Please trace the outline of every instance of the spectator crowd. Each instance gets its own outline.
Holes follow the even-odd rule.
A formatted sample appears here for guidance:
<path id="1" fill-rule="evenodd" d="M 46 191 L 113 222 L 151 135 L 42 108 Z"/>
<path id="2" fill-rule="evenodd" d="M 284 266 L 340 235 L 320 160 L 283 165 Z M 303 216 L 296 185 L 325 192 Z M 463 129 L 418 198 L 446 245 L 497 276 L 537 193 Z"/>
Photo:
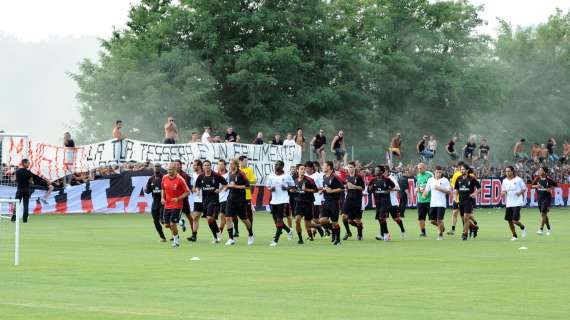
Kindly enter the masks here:
<path id="1" fill-rule="evenodd" d="M 479 178 L 504 178 L 506 166 L 514 164 L 519 176 L 526 182 L 530 182 L 535 177 L 539 167 L 548 165 L 551 178 L 560 183 L 570 183 L 570 165 L 567 160 L 570 155 L 570 144 L 568 140 L 564 141 L 561 152 L 557 153 L 557 143 L 554 137 L 550 137 L 543 143 L 534 142 L 528 148 L 526 139 L 522 138 L 516 141 L 512 150 L 512 159 L 501 162 L 491 161 L 491 148 L 486 138 L 481 138 L 477 142 L 477 136 L 471 134 L 462 146 L 458 145 L 460 137 L 456 134 L 445 144 L 443 152 L 448 157 L 447 176 L 453 175 L 454 165 L 461 160 L 471 165 Z M 227 127 L 223 133 L 215 132 L 207 125 L 201 133 L 193 131 L 189 143 L 244 143 L 292 146 L 299 145 L 303 150 L 309 150 L 313 157 L 322 165 L 327 160 L 327 152 L 333 155 L 335 169 L 342 175 L 348 162 L 344 131 L 337 130 L 330 141 L 324 129 L 319 129 L 316 135 L 307 140 L 304 134 L 304 130 L 300 127 L 284 134 L 284 139 L 280 132 L 274 132 L 272 138 L 266 138 L 262 132 L 258 132 L 252 141 L 243 141 L 240 135 L 233 127 Z M 375 159 L 366 163 L 356 161 L 357 167 L 363 175 L 369 175 L 373 165 L 388 163 L 394 174 L 413 176 L 417 162 L 423 162 L 433 167 L 434 156 L 440 152 L 435 135 L 425 134 L 417 141 L 413 160 L 404 165 L 401 160 L 406 150 L 402 149 L 402 133 L 396 133 L 392 138 L 386 151 L 386 161 Z M 142 163 L 127 162 L 126 163 L 95 168 L 87 172 L 74 172 L 65 177 L 52 182 L 55 188 L 84 183 L 91 180 L 131 171 L 152 171 L 154 165 L 150 162 Z M 179 144 L 180 136 L 174 117 L 168 117 L 164 126 L 164 144 Z M 6 185 L 13 184 L 16 167 L 1 162 L 0 183 Z M 113 139 L 126 139 L 127 135 L 123 131 L 123 121 L 117 120 L 112 130 Z M 63 147 L 74 148 L 75 144 L 70 133 L 66 132 L 63 138 Z"/>

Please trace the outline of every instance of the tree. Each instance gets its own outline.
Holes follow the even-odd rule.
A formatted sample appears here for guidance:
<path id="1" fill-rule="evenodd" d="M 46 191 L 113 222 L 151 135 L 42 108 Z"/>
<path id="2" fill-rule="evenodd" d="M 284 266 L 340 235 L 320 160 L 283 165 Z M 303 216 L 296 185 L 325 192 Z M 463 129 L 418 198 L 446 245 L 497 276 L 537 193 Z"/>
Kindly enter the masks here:
<path id="1" fill-rule="evenodd" d="M 102 46 L 105 51 L 101 53 L 99 65 L 86 59 L 81 65 L 79 73 L 72 76 L 78 84 L 80 91 L 78 98 L 81 104 L 80 111 L 82 118 L 79 139 L 85 142 L 109 138 L 111 127 L 116 119 L 123 119 L 130 136 L 140 139 L 155 141 L 161 141 L 163 124 L 169 115 L 178 120 L 182 137 L 189 140 L 189 131 L 204 125 L 219 125 L 224 123 L 226 118 L 215 97 L 216 82 L 210 74 L 206 65 L 193 50 L 189 48 L 186 36 L 182 31 L 187 29 L 189 16 L 187 12 L 165 0 L 145 0 L 130 10 L 128 28 L 123 31 L 115 31 L 111 39 L 103 41 Z"/>
<path id="2" fill-rule="evenodd" d="M 404 132 L 404 142 L 412 145 L 420 135 L 427 132 L 445 138 L 470 125 L 474 113 L 487 111 L 502 103 L 501 66 L 495 61 L 489 39 L 473 32 L 482 22 L 478 15 L 480 9 L 464 1 L 431 3 L 427 0 L 345 0 L 325 1 L 271 0 L 183 0 L 176 5 L 169 1 L 146 0 L 131 9 L 127 30 L 115 32 L 111 38 L 103 42 L 104 53 L 99 64 L 85 61 L 79 74 L 74 76 L 79 85 L 85 131 L 94 139 L 106 136 L 107 129 L 95 123 L 108 123 L 129 113 L 129 122 L 141 130 L 137 138 L 158 140 L 162 121 L 169 113 L 181 119 L 185 130 L 208 124 L 220 126 L 230 122 L 246 140 L 257 132 L 290 131 L 299 126 L 309 128 L 309 136 L 321 127 L 330 132 L 343 128 L 348 134 L 348 143 L 376 146 L 372 154 L 357 157 L 377 157 L 383 153 L 391 135 L 396 131 Z"/>
<path id="3" fill-rule="evenodd" d="M 522 27 L 515 29 L 502 20 L 499 35 L 495 44 L 496 66 L 499 71 L 494 75 L 499 81 L 503 97 L 500 103 L 494 105 L 490 113 L 474 112 L 474 121 L 470 127 L 473 132 L 480 132 L 494 142 L 500 158 L 509 159 L 512 154 L 511 149 L 517 139 L 525 138 L 530 142 L 545 143 L 549 137 L 554 136 L 560 141 L 566 137 L 570 116 L 568 112 L 570 108 L 570 46 L 567 40 L 570 35 L 570 14 L 557 10 L 546 23 L 533 27 Z"/>

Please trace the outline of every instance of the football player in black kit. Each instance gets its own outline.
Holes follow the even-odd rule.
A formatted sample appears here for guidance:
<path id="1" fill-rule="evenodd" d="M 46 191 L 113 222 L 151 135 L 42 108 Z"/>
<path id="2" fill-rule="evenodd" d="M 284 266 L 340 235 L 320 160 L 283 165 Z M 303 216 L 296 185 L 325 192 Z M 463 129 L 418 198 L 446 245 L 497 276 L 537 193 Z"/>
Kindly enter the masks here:
<path id="1" fill-rule="evenodd" d="M 405 168 L 404 172 L 398 181 L 400 189 L 399 191 L 400 201 L 399 206 L 400 218 L 404 218 L 405 216 L 405 211 L 407 207 L 408 201 L 409 185 L 409 181 L 410 179 L 414 179 L 413 175 L 410 174 L 410 170 Z"/>
<path id="2" fill-rule="evenodd" d="M 311 178 L 315 184 L 316 190 L 313 194 L 315 200 L 312 205 L 313 211 L 312 210 L 313 223 L 313 227 L 311 232 L 313 238 L 315 238 L 317 231 L 322 238 L 324 235 L 324 231 L 320 224 L 320 218 L 321 206 L 320 202 L 317 202 L 317 197 L 321 195 L 319 193 L 322 188 L 322 182 L 321 178 L 318 182 L 317 180 L 320 176 L 320 172 L 316 172 L 315 165 L 313 161 L 307 161 L 304 166 L 305 166 L 305 174 Z"/>
<path id="3" fill-rule="evenodd" d="M 252 245 L 254 242 L 254 236 L 251 223 L 244 208 L 246 204 L 245 195 L 245 189 L 250 187 L 249 181 L 243 172 L 239 169 L 239 161 L 235 159 L 230 161 L 230 170 L 228 184 L 224 187 L 230 190 L 229 191 L 225 215 L 226 215 L 226 223 L 229 239 L 226 243 L 226 245 L 233 245 L 235 244 L 233 228 L 233 217 L 238 216 L 246 226 L 249 235 L 248 240 L 248 245 Z"/>
<path id="4" fill-rule="evenodd" d="M 227 185 L 227 181 L 220 175 L 212 171 L 211 163 L 208 159 L 203 162 L 203 166 L 204 172 L 196 179 L 195 189 L 202 192 L 202 201 L 208 224 L 213 235 L 213 239 L 212 243 L 219 243 L 221 240 L 221 234 L 216 221 L 216 218 L 220 211 L 219 194 L 221 190 L 221 186 Z"/>
<path id="5" fill-rule="evenodd" d="M 348 174 L 346 178 L 346 188 L 348 189 L 347 196 L 343 204 L 342 215 L 343 224 L 346 230 L 346 233 L 343 240 L 348 240 L 352 235 L 349 225 L 352 225 L 357 228 L 357 240 L 363 240 L 362 232 L 363 228 L 362 217 L 362 193 L 365 188 L 365 184 L 364 180 L 356 171 L 356 166 L 355 162 L 348 162 Z"/>
<path id="6" fill-rule="evenodd" d="M 340 236 L 340 227 L 338 223 L 339 215 L 339 207 L 340 195 L 344 190 L 344 186 L 334 172 L 332 161 L 326 161 L 323 167 L 324 171 L 323 184 L 323 188 L 322 192 L 324 196 L 324 202 L 322 206 L 322 212 L 320 222 L 322 226 L 331 230 L 332 238 L 333 245 L 341 245 Z"/>
<path id="7" fill-rule="evenodd" d="M 294 199 L 293 195 L 290 190 L 288 190 L 289 200 L 289 204 L 287 204 L 285 211 L 285 216 L 287 220 L 287 225 L 290 229 L 294 228 L 292 227 L 293 221 L 293 217 L 295 214 L 295 207 L 296 203 Z M 290 175 L 293 180 L 297 177 L 298 165 L 294 166 L 290 166 Z"/>
<path id="8" fill-rule="evenodd" d="M 534 180 L 532 184 L 532 188 L 536 188 L 538 192 L 538 207 L 541 214 L 541 221 L 539 230 L 537 232 L 538 235 L 543 235 L 544 233 L 543 229 L 546 224 L 547 230 L 546 235 L 549 236 L 551 235 L 551 227 L 550 222 L 548 217 L 548 213 L 552 203 L 552 194 L 553 188 L 557 187 L 557 183 L 547 176 L 549 169 L 546 167 L 541 167 L 538 171 L 538 177 Z"/>
<path id="9" fill-rule="evenodd" d="M 475 198 L 481 187 L 479 182 L 474 176 L 470 175 L 470 168 L 467 164 L 463 164 L 460 168 L 462 175 L 456 180 L 455 188 L 458 192 L 459 198 L 458 204 L 460 213 L 463 217 L 464 225 L 462 240 L 467 240 L 468 236 L 468 232 L 472 229 L 472 223 L 474 228 L 477 226 L 472 222 L 473 209 L 476 203 Z"/>
<path id="10" fill-rule="evenodd" d="M 310 242 L 314 240 L 312 229 L 316 227 L 312 222 L 313 216 L 313 211 L 314 193 L 317 192 L 317 187 L 314 181 L 305 174 L 305 165 L 300 163 L 297 167 L 297 173 L 294 179 L 294 188 L 291 189 L 291 194 L 295 203 L 295 213 L 294 211 L 296 228 L 299 240 L 298 239 L 298 244 L 304 244 L 302 236 L 301 220 L 304 219 L 305 229 L 309 237 Z"/>
<path id="11" fill-rule="evenodd" d="M 370 182 L 368 186 L 368 192 L 373 194 L 376 206 L 376 218 L 379 222 L 380 226 L 380 235 L 375 238 L 378 240 L 384 240 L 386 241 L 390 239 L 387 223 L 388 213 L 388 209 L 391 205 L 390 198 L 390 193 L 395 188 L 395 184 L 389 178 L 385 176 L 385 166 L 381 165 L 374 168 L 374 177 Z"/>
<path id="12" fill-rule="evenodd" d="M 162 191 L 161 186 L 163 175 L 161 171 L 161 165 L 157 163 L 154 165 L 153 174 L 149 179 L 144 190 L 146 194 L 152 193 L 152 197 L 153 199 L 151 208 L 151 212 L 155 228 L 162 242 L 166 242 L 166 239 L 162 229 L 161 221 L 162 221 L 163 206 L 161 202 L 161 195 Z"/>

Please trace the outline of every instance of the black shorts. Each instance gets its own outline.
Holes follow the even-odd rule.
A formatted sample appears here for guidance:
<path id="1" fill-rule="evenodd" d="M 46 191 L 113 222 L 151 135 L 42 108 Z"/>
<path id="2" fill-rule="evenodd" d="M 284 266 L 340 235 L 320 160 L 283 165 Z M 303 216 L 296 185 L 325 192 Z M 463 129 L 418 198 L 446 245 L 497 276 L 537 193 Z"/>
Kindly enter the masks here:
<path id="1" fill-rule="evenodd" d="M 353 220 L 358 219 L 362 219 L 362 206 L 361 201 L 352 200 L 346 199 L 343 205 L 342 212 L 344 214 L 348 215 L 348 219 Z"/>
<path id="2" fill-rule="evenodd" d="M 521 207 L 508 207 L 507 209 L 506 207 L 505 218 L 503 218 L 507 221 L 513 221 L 518 222 L 520 219 L 520 215 Z"/>
<path id="3" fill-rule="evenodd" d="M 209 202 L 205 204 L 205 213 L 207 217 L 212 217 L 215 219 L 217 219 L 220 209 L 220 204 L 217 202 Z"/>
<path id="4" fill-rule="evenodd" d="M 151 214 L 154 220 L 158 220 L 162 223 L 164 223 L 163 210 L 163 206 L 160 201 L 153 201 L 151 208 Z"/>
<path id="5" fill-rule="evenodd" d="M 228 217 L 238 217 L 243 220 L 247 218 L 244 207 L 245 203 L 245 201 L 227 201 L 226 203 L 225 216 Z"/>
<path id="6" fill-rule="evenodd" d="M 292 203 L 287 203 L 289 204 L 285 204 L 284 212 L 284 216 L 287 217 L 291 216 L 294 212 L 295 208 L 296 205 Z"/>
<path id="7" fill-rule="evenodd" d="M 400 210 L 399 206 L 391 206 L 388 208 L 388 212 L 392 218 L 393 219 L 395 220 L 400 217 Z"/>
<path id="8" fill-rule="evenodd" d="M 164 139 L 163 143 L 166 144 L 174 144 L 176 143 L 174 139 L 172 138 L 168 138 Z"/>
<path id="9" fill-rule="evenodd" d="M 295 204 L 295 216 L 303 216 L 305 220 L 309 221 L 313 219 L 313 207 L 311 203 L 308 203 L 300 202 Z"/>
<path id="10" fill-rule="evenodd" d="M 432 221 L 444 220 L 444 217 L 446 208 L 444 207 L 431 207 L 429 213 L 429 220 Z"/>
<path id="11" fill-rule="evenodd" d="M 271 213 L 272 214 L 274 219 L 283 219 L 285 216 L 285 212 L 287 204 L 273 204 L 275 205 L 270 205 Z"/>
<path id="12" fill-rule="evenodd" d="M 375 220 L 387 219 L 388 217 L 388 210 L 390 206 L 386 204 L 378 204 L 377 202 Z"/>
<path id="13" fill-rule="evenodd" d="M 294 213 L 295 211 L 296 203 L 294 201 L 290 201 L 290 202 L 287 206 L 285 214 L 288 216 Z"/>
<path id="14" fill-rule="evenodd" d="M 227 203 L 226 201 L 219 203 L 219 210 L 220 212 L 218 213 L 225 215 Z"/>
<path id="15" fill-rule="evenodd" d="M 313 205 L 313 218 L 315 219 L 319 219 L 321 217 L 322 213 L 322 206 L 320 205 Z"/>
<path id="16" fill-rule="evenodd" d="M 253 213 L 252 209 L 251 200 L 245 200 L 243 210 L 243 218 L 240 215 L 240 219 L 249 219 L 251 221 L 253 217 Z"/>
<path id="17" fill-rule="evenodd" d="M 178 223 L 180 220 L 180 209 L 164 209 L 163 215 L 164 221 L 165 224 Z"/>
<path id="18" fill-rule="evenodd" d="M 188 198 L 185 198 L 183 202 L 182 213 L 188 214 L 192 213 L 191 212 L 190 204 Z"/>
<path id="19" fill-rule="evenodd" d="M 322 210 L 321 217 L 325 218 L 329 218 L 330 220 L 334 222 L 338 222 L 339 218 L 339 205 L 338 201 L 325 201 L 322 206 Z"/>
<path id="20" fill-rule="evenodd" d="M 465 213 L 469 214 L 472 214 L 475 204 L 475 199 L 471 198 L 469 198 L 459 203 L 459 207 L 460 215 L 463 217 Z"/>
<path id="21" fill-rule="evenodd" d="M 418 220 L 426 220 L 426 218 L 428 215 L 430 207 L 430 204 L 428 203 L 419 203 L 417 204 L 418 216 Z"/>
<path id="22" fill-rule="evenodd" d="M 459 209 L 459 205 L 457 201 L 456 203 L 455 199 L 452 203 L 452 209 L 455 210 Z"/>
<path id="23" fill-rule="evenodd" d="M 195 202 L 194 205 L 194 212 L 202 213 L 205 212 L 204 208 L 204 204 L 201 202 Z"/>
<path id="24" fill-rule="evenodd" d="M 551 198 L 547 198 L 543 199 L 539 198 L 538 201 L 538 207 L 541 213 L 548 213 L 551 206 L 552 199 Z"/>

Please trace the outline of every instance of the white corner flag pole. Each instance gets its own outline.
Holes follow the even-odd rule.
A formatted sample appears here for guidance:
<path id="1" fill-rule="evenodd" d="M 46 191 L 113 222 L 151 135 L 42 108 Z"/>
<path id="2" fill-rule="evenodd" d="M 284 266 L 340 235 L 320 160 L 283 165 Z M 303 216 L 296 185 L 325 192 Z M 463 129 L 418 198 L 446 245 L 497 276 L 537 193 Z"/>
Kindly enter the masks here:
<path id="1" fill-rule="evenodd" d="M 19 266 L 20 258 L 19 254 L 20 252 L 20 217 L 21 217 L 23 213 L 22 209 L 22 205 L 21 201 L 16 204 L 16 211 L 15 232 L 15 249 L 14 264 L 15 266 Z"/>

